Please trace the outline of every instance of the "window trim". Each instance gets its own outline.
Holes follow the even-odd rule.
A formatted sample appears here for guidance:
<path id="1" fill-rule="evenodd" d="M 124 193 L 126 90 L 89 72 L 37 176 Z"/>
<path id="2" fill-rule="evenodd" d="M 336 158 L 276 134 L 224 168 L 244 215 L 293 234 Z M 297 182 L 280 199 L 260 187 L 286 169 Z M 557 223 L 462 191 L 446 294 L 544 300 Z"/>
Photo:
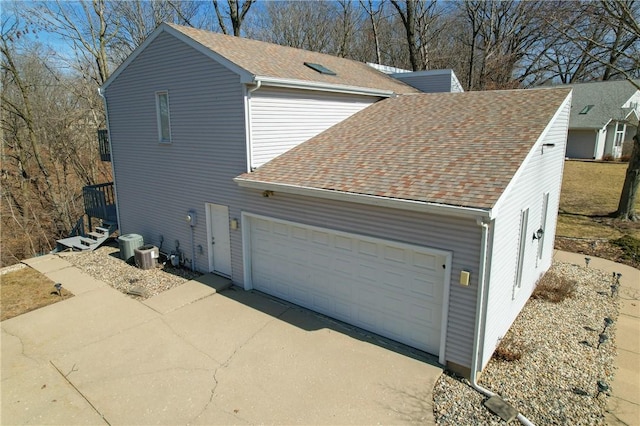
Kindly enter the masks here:
<path id="1" fill-rule="evenodd" d="M 516 295 L 522 285 L 522 277 L 523 273 L 527 238 L 529 213 L 529 208 L 521 210 L 520 215 L 519 240 L 518 245 L 516 269 L 516 274 L 513 289 L 513 298 L 514 300 Z"/>
<path id="2" fill-rule="evenodd" d="M 155 92 L 156 108 L 157 129 L 158 133 L 158 143 L 165 144 L 171 144 L 172 142 L 171 120 L 170 115 L 170 107 L 169 94 L 168 90 L 164 90 Z M 166 96 L 167 112 L 166 117 L 168 132 L 168 138 L 163 138 L 163 119 L 160 104 L 161 103 L 160 99 L 162 95 Z"/>

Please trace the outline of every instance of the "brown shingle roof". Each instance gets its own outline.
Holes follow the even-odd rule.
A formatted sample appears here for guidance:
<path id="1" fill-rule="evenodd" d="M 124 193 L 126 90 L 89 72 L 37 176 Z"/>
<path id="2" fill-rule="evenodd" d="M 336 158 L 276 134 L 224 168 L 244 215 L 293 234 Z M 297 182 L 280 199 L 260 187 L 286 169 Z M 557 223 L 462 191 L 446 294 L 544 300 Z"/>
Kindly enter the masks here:
<path id="1" fill-rule="evenodd" d="M 488 209 L 494 205 L 545 128 L 569 93 L 570 89 L 542 89 L 538 90 L 524 90 L 406 95 L 378 102 L 264 165 L 253 172 L 239 176 L 237 180 L 288 185 L 450 205 Z"/>
<path id="2" fill-rule="evenodd" d="M 320 53 L 314 52 L 243 38 L 220 34 L 198 29 L 171 24 L 166 24 L 200 44 L 222 56 L 255 76 L 320 83 L 387 91 L 398 93 L 417 93 L 418 90 L 386 75 L 361 62 Z M 317 63 L 335 72 L 335 76 L 322 74 L 304 65 L 304 62 Z"/>

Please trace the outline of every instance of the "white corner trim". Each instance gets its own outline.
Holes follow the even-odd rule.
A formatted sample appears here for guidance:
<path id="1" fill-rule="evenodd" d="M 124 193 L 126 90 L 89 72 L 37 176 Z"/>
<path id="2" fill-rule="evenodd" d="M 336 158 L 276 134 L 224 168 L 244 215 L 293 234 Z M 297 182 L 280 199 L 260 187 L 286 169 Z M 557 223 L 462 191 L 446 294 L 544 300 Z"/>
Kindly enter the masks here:
<path id="1" fill-rule="evenodd" d="M 277 192 L 348 202 L 414 211 L 461 217 L 471 217 L 492 218 L 492 210 L 457 206 L 391 198 L 362 194 L 291 185 L 261 182 L 237 177 L 233 180 L 241 187 L 253 189 L 275 191 L 277 196 Z"/>
<path id="2" fill-rule="evenodd" d="M 251 255 L 251 238 L 250 225 L 251 227 L 250 215 L 243 211 L 241 213 L 241 229 L 243 264 L 243 286 L 244 290 L 249 290 L 253 289 L 252 273 L 251 262 L 252 262 Z"/>

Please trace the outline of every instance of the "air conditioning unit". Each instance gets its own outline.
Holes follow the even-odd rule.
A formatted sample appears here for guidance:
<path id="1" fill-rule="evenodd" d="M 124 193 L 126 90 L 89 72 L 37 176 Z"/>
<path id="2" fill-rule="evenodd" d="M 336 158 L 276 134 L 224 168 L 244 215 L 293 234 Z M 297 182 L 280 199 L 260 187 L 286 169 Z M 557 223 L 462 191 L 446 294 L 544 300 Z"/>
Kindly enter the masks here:
<path id="1" fill-rule="evenodd" d="M 159 251 L 158 247 L 151 245 L 144 245 L 134 250 L 135 254 L 135 262 L 138 267 L 143 270 L 152 269 L 157 266 L 157 260 L 159 257 Z"/>
<path id="2" fill-rule="evenodd" d="M 120 253 L 121 260 L 128 261 L 132 257 L 134 257 L 134 251 L 144 245 L 143 239 L 142 235 L 136 234 L 125 234 L 118 237 Z"/>

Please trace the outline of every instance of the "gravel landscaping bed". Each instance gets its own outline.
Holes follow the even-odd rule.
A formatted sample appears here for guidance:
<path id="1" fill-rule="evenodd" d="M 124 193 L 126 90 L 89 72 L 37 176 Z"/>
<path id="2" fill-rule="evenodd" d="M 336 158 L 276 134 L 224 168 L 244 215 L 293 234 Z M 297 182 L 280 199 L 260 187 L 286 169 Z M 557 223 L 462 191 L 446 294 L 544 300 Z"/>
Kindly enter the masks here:
<path id="1" fill-rule="evenodd" d="M 92 277 L 104 282 L 124 293 L 138 300 L 143 300 L 180 285 L 203 274 L 184 268 L 173 267 L 169 264 L 161 265 L 155 269 L 143 270 L 127 263 L 119 258 L 119 249 L 111 246 L 103 246 L 93 251 L 68 253 L 62 254 L 63 258 Z"/>
<path id="2" fill-rule="evenodd" d="M 564 263 L 555 263 L 550 271 L 576 283 L 575 294 L 558 303 L 533 298 L 529 300 L 502 341 L 500 347 L 505 358 L 521 358 L 508 361 L 494 356 L 482 372 L 479 384 L 497 394 L 537 425 L 561 424 L 566 425 L 603 425 L 608 395 L 604 393 L 598 394 L 598 380 L 610 385 L 614 374 L 613 362 L 616 354 L 615 332 L 619 309 L 619 298 L 611 296 L 612 277 L 601 271 Z M 467 380 L 445 372 L 434 387 L 434 413 L 438 425 L 498 425 L 506 423 L 483 406 L 485 396 L 471 388 Z M 606 330 L 607 339 L 598 349 L 599 337 L 603 330 L 605 316 L 615 321 Z"/>

